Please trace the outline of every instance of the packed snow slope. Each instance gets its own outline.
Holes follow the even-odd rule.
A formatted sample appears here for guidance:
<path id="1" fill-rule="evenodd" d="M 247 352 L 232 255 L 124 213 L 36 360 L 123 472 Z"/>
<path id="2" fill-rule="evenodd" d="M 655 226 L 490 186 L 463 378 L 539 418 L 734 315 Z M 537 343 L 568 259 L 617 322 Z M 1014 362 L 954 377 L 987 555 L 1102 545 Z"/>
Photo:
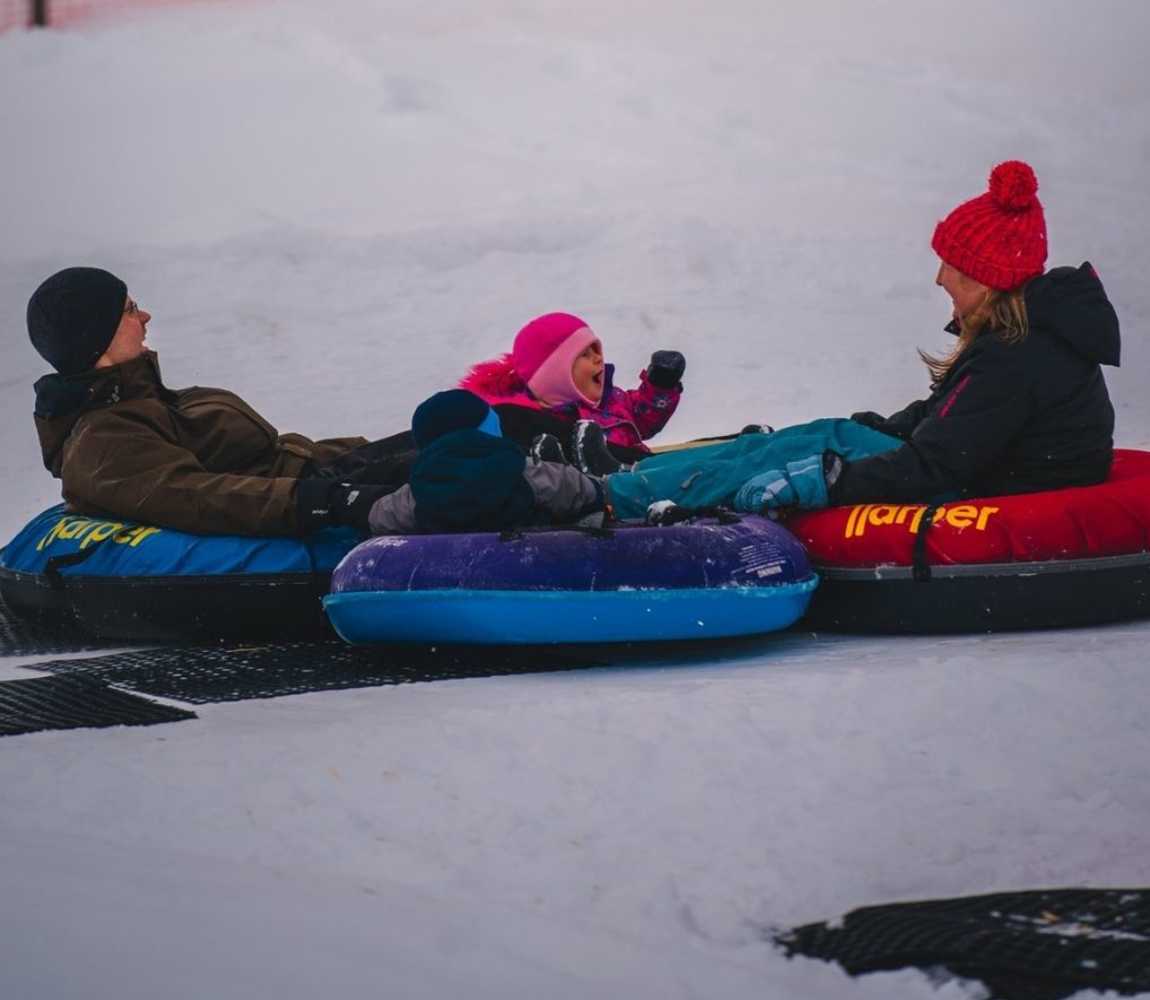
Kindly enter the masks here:
<path id="1" fill-rule="evenodd" d="M 927 389 L 915 348 L 945 352 L 947 308 L 928 241 L 936 219 L 981 190 L 995 161 L 1024 158 L 1038 171 L 1054 263 L 1094 262 L 1124 323 L 1123 368 L 1108 373 L 1122 446 L 1150 446 L 1147 367 L 1150 116 L 1150 7 L 1136 0 L 994 2 L 612 3 L 277 1 L 134 12 L 57 31 L 0 35 L 4 183 L 0 187 L 0 537 L 59 496 L 40 462 L 31 420 L 32 382 L 44 369 L 24 337 L 23 305 L 40 279 L 70 263 L 110 267 L 154 317 L 149 333 L 170 384 L 229 385 L 286 431 L 379 436 L 404 427 L 417 402 L 507 346 L 520 324 L 541 311 L 574 310 L 594 325 L 626 383 L 660 347 L 688 355 L 687 393 L 665 439 L 902 405 Z M 1083 631 L 925 641 L 783 635 L 728 652 L 616 669 L 325 694 L 200 708 L 200 720 L 150 729 L 51 733 L 5 740 L 0 748 L 0 992 L 9 997 L 309 997 L 358 991 L 393 996 L 959 997 L 973 992 L 907 972 L 853 982 L 831 967 L 785 960 L 762 941 L 768 927 L 834 916 L 864 903 L 1015 888 L 1150 883 L 1150 729 L 1146 721 L 1145 625 Z"/>

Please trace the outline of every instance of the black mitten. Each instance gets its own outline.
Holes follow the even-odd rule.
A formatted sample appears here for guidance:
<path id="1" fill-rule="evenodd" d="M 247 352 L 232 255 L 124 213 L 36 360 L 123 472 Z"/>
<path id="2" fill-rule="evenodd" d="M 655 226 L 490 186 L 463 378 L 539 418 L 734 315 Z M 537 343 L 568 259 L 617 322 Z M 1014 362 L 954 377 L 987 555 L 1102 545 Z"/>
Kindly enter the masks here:
<path id="1" fill-rule="evenodd" d="M 685 358 L 680 352 L 669 350 L 660 350 L 653 353 L 647 372 L 647 377 L 649 382 L 659 388 L 668 389 L 674 389 L 679 385 L 685 370 Z"/>
<path id="2" fill-rule="evenodd" d="M 873 429 L 878 429 L 887 422 L 885 417 L 873 411 L 860 411 L 851 415 L 851 420 Z"/>
<path id="3" fill-rule="evenodd" d="M 299 480 L 297 487 L 297 519 L 301 533 L 308 534 L 331 525 L 345 525 L 353 527 L 365 534 L 369 533 L 369 515 L 374 502 L 394 491 L 388 486 L 366 485 L 312 478 Z"/>

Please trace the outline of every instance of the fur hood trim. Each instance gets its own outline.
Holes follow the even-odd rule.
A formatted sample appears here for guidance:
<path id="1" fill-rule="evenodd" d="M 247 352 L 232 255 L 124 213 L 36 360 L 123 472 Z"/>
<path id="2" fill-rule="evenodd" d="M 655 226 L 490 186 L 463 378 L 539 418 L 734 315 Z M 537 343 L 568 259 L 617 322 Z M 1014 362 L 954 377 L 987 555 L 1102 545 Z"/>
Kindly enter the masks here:
<path id="1" fill-rule="evenodd" d="M 509 403 L 539 409 L 544 407 L 532 396 L 525 383 L 517 374 L 510 354 L 505 354 L 498 358 L 476 364 L 460 382 L 458 387 L 471 391 L 483 399 L 490 405 Z"/>

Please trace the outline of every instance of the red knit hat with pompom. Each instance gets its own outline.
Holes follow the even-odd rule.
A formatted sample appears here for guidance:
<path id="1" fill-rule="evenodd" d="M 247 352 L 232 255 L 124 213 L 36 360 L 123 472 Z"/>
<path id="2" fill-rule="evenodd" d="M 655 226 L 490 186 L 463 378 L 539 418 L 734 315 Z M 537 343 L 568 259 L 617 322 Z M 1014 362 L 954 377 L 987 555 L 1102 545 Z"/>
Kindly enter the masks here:
<path id="1" fill-rule="evenodd" d="M 1010 291 L 1043 272 L 1047 255 L 1047 237 L 1043 208 L 1037 196 L 1038 183 L 1032 168 L 1022 161 L 1013 160 L 998 164 L 990 173 L 988 192 L 960 205 L 935 227 L 931 246 L 942 260 L 973 279 L 991 288 Z"/>

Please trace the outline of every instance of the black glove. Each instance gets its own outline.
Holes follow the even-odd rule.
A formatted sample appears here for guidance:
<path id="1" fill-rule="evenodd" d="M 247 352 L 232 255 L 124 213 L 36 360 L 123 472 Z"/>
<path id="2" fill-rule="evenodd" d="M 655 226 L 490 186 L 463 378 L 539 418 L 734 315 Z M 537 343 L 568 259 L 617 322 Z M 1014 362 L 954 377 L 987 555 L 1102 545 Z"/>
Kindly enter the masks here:
<path id="1" fill-rule="evenodd" d="M 372 507 L 377 500 L 394 491 L 390 486 L 362 485 L 317 478 L 299 479 L 297 487 L 297 520 L 301 534 L 309 534 L 331 525 L 345 525 L 353 527 L 365 534 L 369 533 L 369 516 Z"/>
<path id="2" fill-rule="evenodd" d="M 674 389 L 679 385 L 685 370 L 685 358 L 680 352 L 669 350 L 661 350 L 653 353 L 647 372 L 648 381 L 656 387 L 664 389 Z"/>
<path id="3" fill-rule="evenodd" d="M 854 422 L 859 423 L 872 429 L 879 429 L 882 425 L 886 423 L 886 418 L 879 414 L 873 411 L 860 411 L 851 415 L 850 419 Z"/>

